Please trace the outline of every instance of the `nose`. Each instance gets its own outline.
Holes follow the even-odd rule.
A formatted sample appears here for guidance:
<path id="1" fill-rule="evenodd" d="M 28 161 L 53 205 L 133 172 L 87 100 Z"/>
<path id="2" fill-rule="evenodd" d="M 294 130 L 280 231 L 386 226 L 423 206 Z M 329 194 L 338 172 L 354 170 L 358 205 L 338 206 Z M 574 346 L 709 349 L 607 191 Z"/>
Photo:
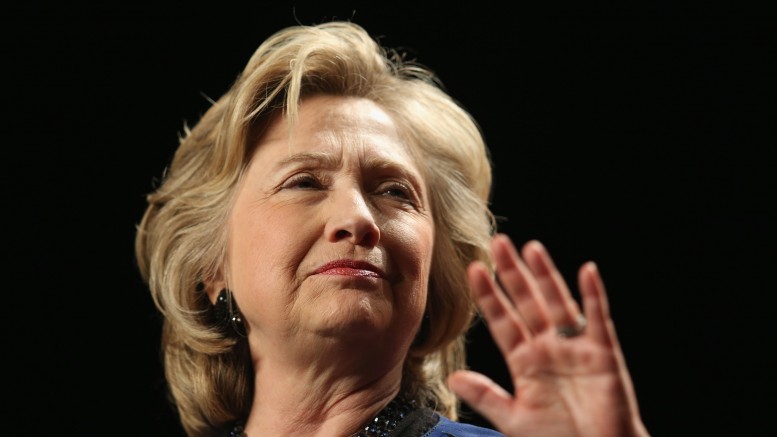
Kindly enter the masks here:
<path id="1" fill-rule="evenodd" d="M 325 229 L 327 240 L 331 242 L 348 241 L 355 245 L 370 247 L 376 246 L 380 239 L 380 230 L 376 222 L 374 214 L 362 192 L 356 188 L 350 188 L 339 193 L 333 194 L 331 198 L 329 216 Z"/>

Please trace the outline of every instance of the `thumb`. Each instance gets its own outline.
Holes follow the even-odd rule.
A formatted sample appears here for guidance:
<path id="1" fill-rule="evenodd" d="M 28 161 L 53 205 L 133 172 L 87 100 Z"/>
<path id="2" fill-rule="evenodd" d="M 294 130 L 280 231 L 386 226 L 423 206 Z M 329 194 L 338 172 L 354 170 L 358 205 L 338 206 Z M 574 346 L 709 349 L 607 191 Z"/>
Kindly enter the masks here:
<path id="1" fill-rule="evenodd" d="M 501 424 L 508 424 L 512 399 L 512 395 L 485 375 L 473 371 L 461 370 L 453 373 L 448 377 L 448 386 L 459 398 L 465 402 L 475 411 L 499 428 Z"/>

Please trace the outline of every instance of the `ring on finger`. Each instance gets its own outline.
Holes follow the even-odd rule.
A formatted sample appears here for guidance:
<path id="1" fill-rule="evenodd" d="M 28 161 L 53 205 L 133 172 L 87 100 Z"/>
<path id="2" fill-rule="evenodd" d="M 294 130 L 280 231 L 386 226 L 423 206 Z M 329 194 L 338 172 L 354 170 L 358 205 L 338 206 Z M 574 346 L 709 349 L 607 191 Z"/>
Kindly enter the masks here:
<path id="1" fill-rule="evenodd" d="M 587 323 L 585 316 L 582 313 L 578 315 L 576 323 L 572 325 L 560 325 L 556 327 L 557 335 L 562 338 L 572 338 L 580 335 L 583 333 Z"/>

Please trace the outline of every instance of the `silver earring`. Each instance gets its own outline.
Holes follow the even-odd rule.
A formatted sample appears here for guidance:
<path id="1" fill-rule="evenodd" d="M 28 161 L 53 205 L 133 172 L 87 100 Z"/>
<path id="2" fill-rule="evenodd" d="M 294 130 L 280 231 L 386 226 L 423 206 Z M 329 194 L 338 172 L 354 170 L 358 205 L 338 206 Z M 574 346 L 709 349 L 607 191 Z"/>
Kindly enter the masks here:
<path id="1" fill-rule="evenodd" d="M 230 335 L 234 333 L 244 336 L 245 332 L 241 315 L 238 309 L 232 293 L 228 289 L 224 288 L 219 293 L 215 303 L 212 308 L 215 321 L 221 327 L 225 334 Z"/>

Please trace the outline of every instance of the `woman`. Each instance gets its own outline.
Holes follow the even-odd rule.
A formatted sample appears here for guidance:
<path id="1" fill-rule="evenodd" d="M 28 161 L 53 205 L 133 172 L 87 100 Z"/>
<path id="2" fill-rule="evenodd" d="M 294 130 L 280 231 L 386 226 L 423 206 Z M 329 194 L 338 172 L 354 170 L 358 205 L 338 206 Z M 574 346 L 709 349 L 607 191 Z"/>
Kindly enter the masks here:
<path id="1" fill-rule="evenodd" d="M 497 234 L 489 207 L 491 170 L 487 149 L 476 122 L 441 89 L 430 71 L 378 46 L 364 29 L 348 21 L 282 29 L 259 47 L 236 82 L 183 138 L 160 186 L 148 196 L 149 205 L 138 228 L 136 252 L 142 274 L 165 321 L 162 339 L 166 377 L 185 432 L 191 436 L 353 436 L 455 436 L 536 435 L 647 436 L 608 311 L 603 285 L 592 262 L 580 268 L 579 281 L 586 314 L 581 311 L 540 242 L 528 242 L 520 253 L 505 235 Z M 507 362 L 517 391 L 509 394 L 487 378 L 465 369 L 464 337 L 479 309 Z M 500 432 L 457 422 L 460 398 L 493 423 Z"/>

